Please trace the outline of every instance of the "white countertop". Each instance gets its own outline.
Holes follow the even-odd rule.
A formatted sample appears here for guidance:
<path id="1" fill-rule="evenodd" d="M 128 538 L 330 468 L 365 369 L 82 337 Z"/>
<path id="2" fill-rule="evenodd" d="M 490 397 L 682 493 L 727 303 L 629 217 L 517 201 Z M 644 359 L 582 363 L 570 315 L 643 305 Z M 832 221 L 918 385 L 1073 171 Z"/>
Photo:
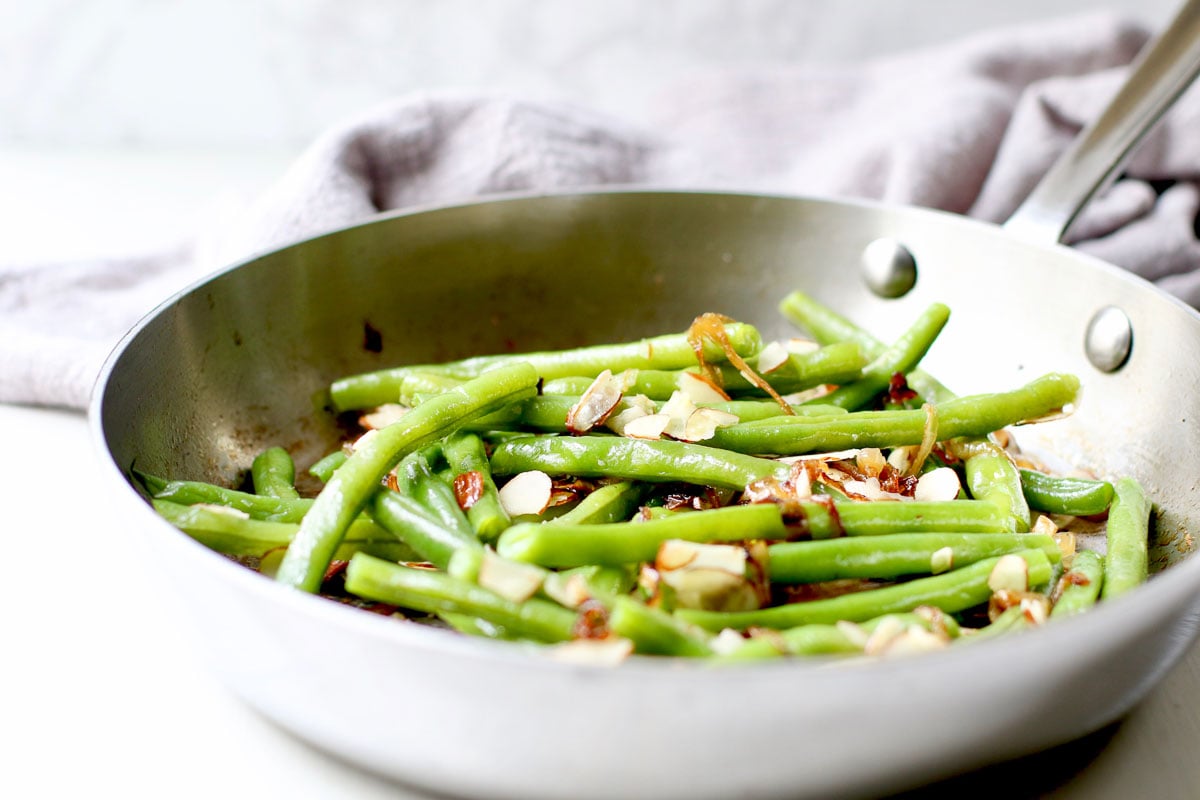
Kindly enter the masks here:
<path id="1" fill-rule="evenodd" d="M 250 711 L 204 670 L 172 616 L 170 595 L 136 551 L 98 478 L 100 461 L 82 413 L 0 405 L 0 487 L 0 535 L 8 559 L 0 590 L 7 655 L 0 696 L 0 797 L 67 797 L 116 793 L 132 798 L 212 796 L 406 798 L 423 796 L 373 778 L 307 747 Z M 168 242 L 188 230 L 188 220 L 223 197 L 246 196 L 275 175 L 293 154 L 137 154 L 0 151 L 0 219 L 6 219 L 0 262 L 83 256 Z M 1194 798 L 1200 791 L 1200 650 L 1196 648 L 1121 725 L 1047 755 L 1007 764 L 932 788 L 918 796 L 992 795 L 1081 799 Z"/>

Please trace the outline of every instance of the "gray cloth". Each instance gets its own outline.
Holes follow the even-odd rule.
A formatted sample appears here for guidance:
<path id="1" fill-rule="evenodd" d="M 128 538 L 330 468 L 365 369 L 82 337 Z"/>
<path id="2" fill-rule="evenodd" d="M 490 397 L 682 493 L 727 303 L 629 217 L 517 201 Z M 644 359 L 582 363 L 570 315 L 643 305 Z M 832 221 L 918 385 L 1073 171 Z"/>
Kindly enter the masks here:
<path id="1" fill-rule="evenodd" d="M 138 318 L 175 290 L 220 265 L 213 253 L 228 261 L 364 219 L 379 211 L 526 189 L 549 189 L 617 183 L 748 189 L 825 196 L 857 197 L 934 207 L 999 222 L 1009 215 L 1075 133 L 1102 108 L 1148 35 L 1139 26 L 1104 14 L 991 32 L 939 47 L 848 65 L 698 73 L 682 85 L 665 87 L 652 118 L 616 121 L 570 105 L 527 102 L 519 98 L 441 94 L 410 96 L 373 108 L 322 135 L 234 226 L 203 232 L 172 251 L 138 258 L 71 263 L 0 266 L 0 401 L 83 407 L 103 356 Z M 1200 96 L 1189 92 L 1130 162 L 1123 176 L 1074 226 L 1069 240 L 1080 249 L 1141 274 L 1192 304 L 1200 302 L 1200 247 L 1195 230 L 1200 172 Z"/>

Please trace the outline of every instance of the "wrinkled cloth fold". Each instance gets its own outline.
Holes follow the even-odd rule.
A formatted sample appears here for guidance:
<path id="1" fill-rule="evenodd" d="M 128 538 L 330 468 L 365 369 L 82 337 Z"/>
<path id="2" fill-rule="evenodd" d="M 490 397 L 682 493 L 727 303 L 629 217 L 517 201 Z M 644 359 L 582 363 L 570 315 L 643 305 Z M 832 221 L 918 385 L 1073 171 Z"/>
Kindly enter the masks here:
<path id="1" fill-rule="evenodd" d="M 369 218 L 382 211 L 461 201 L 519 190 L 555 190 L 618 184 L 769 191 L 828 197 L 863 198 L 938 208 L 998 223 L 1011 214 L 1073 137 L 1110 99 L 1149 32 L 1133 22 L 1102 14 L 992 31 L 948 44 L 852 64 L 707 71 L 663 88 L 657 102 L 637 119 L 612 118 L 575 105 L 502 96 L 439 92 L 402 97 L 365 111 L 321 135 L 280 178 L 233 222 L 205 231 L 165 253 L 60 264 L 0 264 L 0 402 L 84 407 L 103 358 L 124 332 L 165 297 L 225 263 Z M 1112 186 L 1088 207 L 1066 237 L 1070 245 L 1139 274 L 1191 304 L 1200 303 L 1200 245 L 1196 229 L 1200 192 L 1200 95 L 1190 90 L 1145 141 Z"/>

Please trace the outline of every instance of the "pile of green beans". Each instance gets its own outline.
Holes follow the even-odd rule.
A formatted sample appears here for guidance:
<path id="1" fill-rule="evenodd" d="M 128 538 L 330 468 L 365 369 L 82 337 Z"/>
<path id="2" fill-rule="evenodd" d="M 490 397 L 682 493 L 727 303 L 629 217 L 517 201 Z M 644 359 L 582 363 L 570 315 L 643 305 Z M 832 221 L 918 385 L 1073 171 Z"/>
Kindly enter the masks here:
<path id="1" fill-rule="evenodd" d="M 294 590 L 325 595 L 414 623 L 546 649 L 549 653 L 610 660 L 633 654 L 742 662 L 793 656 L 886 656 L 943 648 L 1035 627 L 1117 598 L 1146 580 L 1151 503 L 1135 479 L 1054 475 L 1006 447 L 1008 427 L 1068 412 L 1078 398 L 1079 379 L 1055 372 L 990 394 L 958 397 L 920 367 L 951 313 L 934 303 L 896 340 L 887 344 L 807 295 L 794 291 L 779 310 L 814 340 L 808 344 L 765 343 L 755 326 L 730 320 L 634 342 L 407 366 L 339 379 L 329 388 L 330 410 L 362 430 L 306 469 L 322 489 L 302 493 L 291 453 L 275 445 L 256 455 L 240 488 L 135 473 L 157 512 L 189 536 Z M 936 483 L 940 496 L 921 494 Z"/>

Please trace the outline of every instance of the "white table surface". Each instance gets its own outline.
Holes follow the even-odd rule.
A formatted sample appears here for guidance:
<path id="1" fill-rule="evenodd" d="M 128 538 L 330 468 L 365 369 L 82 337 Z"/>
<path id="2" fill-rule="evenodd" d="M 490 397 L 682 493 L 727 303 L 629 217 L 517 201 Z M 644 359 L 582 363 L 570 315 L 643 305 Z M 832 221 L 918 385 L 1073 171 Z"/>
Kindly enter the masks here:
<path id="1" fill-rule="evenodd" d="M 0 797 L 161 797 L 416 798 L 422 795 L 368 776 L 293 739 L 249 710 L 204 670 L 172 616 L 170 597 L 135 551 L 105 487 L 97 481 L 100 461 L 82 413 L 0 405 L 0 550 L 6 557 L 0 588 L 5 654 L 0 691 Z M 164 242 L 187 231 L 189 220 L 221 196 L 245 196 L 276 175 L 292 153 L 228 154 L 60 153 L 0 150 L 0 219 L 7 220 L 0 241 L 0 262 L 82 256 Z M 1074 800 L 1200 797 L 1200 648 L 1196 648 L 1122 724 L 1049 754 L 1007 764 L 923 790 L 918 797 L 994 796 L 1070 798 Z"/>

